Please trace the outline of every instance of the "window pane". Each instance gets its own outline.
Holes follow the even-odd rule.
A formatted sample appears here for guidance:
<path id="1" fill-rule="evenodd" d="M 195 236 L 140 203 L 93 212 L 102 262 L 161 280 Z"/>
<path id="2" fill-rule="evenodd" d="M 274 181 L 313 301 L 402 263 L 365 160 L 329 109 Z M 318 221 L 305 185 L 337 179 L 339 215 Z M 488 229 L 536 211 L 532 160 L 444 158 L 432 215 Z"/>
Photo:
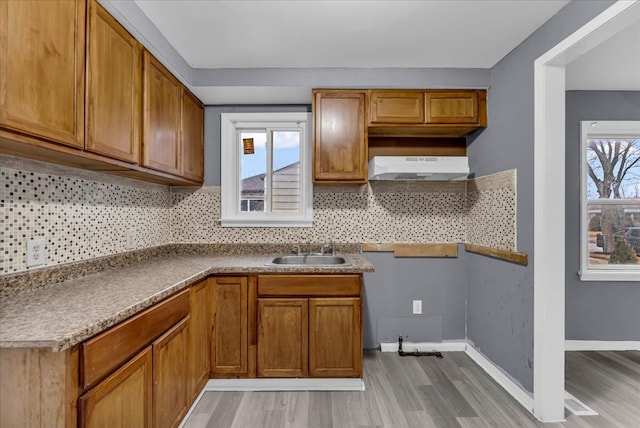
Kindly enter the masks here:
<path id="1" fill-rule="evenodd" d="M 620 204 L 600 204 L 595 201 L 589 201 L 587 205 L 588 215 L 588 230 L 587 234 L 588 250 L 588 266 L 609 265 L 636 265 L 640 264 L 640 213 L 640 200 L 631 200 Z"/>
<path id="2" fill-rule="evenodd" d="M 274 212 L 300 212 L 300 184 L 301 180 L 300 173 L 300 135 L 299 131 L 274 131 L 272 135 L 273 153 L 273 165 L 271 211 Z"/>
<path id="3" fill-rule="evenodd" d="M 587 139 L 587 174 L 585 178 L 587 182 L 588 261 L 586 265 L 595 267 L 634 265 L 640 264 L 636 253 L 640 253 L 640 238 L 636 236 L 640 228 L 640 139 L 632 138 L 612 138 L 600 137 Z M 606 203 L 598 202 L 605 199 Z"/>
<path id="4" fill-rule="evenodd" d="M 267 169 L 266 132 L 260 132 L 253 131 L 249 132 L 240 132 L 240 137 L 238 142 L 240 153 L 240 164 L 241 192 L 240 211 L 264 211 L 265 185 L 265 178 Z M 245 153 L 243 142 L 244 139 L 253 139 L 253 143 L 254 153 Z M 257 200 L 262 203 L 253 203 Z"/>
<path id="5" fill-rule="evenodd" d="M 587 140 L 587 199 L 635 199 L 640 198 L 640 139 L 611 139 L 600 138 Z"/>

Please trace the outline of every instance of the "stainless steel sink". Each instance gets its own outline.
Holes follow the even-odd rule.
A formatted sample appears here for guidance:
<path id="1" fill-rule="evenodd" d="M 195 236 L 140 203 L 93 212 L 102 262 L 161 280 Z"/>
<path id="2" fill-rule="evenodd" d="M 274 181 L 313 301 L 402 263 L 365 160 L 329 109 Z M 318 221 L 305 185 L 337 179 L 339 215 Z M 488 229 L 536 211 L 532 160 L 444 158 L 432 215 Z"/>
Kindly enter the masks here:
<path id="1" fill-rule="evenodd" d="M 348 265 L 347 261 L 343 256 L 321 255 L 285 255 L 283 256 L 277 256 L 265 264 L 268 265 L 344 265 Z"/>

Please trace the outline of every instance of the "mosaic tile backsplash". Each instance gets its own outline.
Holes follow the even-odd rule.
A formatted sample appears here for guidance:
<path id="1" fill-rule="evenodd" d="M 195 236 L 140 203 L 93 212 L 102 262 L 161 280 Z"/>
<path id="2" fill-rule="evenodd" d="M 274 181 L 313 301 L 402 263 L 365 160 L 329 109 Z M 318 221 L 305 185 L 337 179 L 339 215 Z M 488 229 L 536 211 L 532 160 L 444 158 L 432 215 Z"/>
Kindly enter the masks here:
<path id="1" fill-rule="evenodd" d="M 0 272 L 7 273 L 26 270 L 26 243 L 29 238 L 45 237 L 46 266 L 82 260 L 165 244 L 171 242 L 170 219 L 171 196 L 169 187 L 115 177 L 105 174 L 85 171 L 0 155 L 0 212 L 1 232 Z"/>
<path id="2" fill-rule="evenodd" d="M 46 237 L 46 266 L 88 259 L 171 243 L 269 243 L 326 242 L 330 240 L 345 243 L 378 242 L 465 242 L 515 251 L 515 170 L 463 182 L 378 182 L 358 187 L 314 187 L 314 226 L 310 228 L 223 228 L 219 226 L 220 206 L 220 187 L 175 188 L 18 158 L 0 155 L 0 245 L 0 273 L 26 271 L 26 240 L 36 237 Z"/>
<path id="3" fill-rule="evenodd" d="M 516 170 L 510 170 L 474 179 L 467 182 L 467 217 L 466 242 L 471 244 L 517 252 L 516 203 Z"/>
<path id="4" fill-rule="evenodd" d="M 447 193 L 420 190 L 374 193 L 368 185 L 361 191 L 340 192 L 314 191 L 314 219 L 312 228 L 224 228 L 219 225 L 220 211 L 220 187 L 205 187 L 198 189 L 174 189 L 172 196 L 172 229 L 174 243 L 203 243 L 210 242 L 233 243 L 300 242 L 326 242 L 330 240 L 347 243 L 374 242 L 463 242 L 465 237 L 465 218 L 466 204 L 464 191 Z"/>

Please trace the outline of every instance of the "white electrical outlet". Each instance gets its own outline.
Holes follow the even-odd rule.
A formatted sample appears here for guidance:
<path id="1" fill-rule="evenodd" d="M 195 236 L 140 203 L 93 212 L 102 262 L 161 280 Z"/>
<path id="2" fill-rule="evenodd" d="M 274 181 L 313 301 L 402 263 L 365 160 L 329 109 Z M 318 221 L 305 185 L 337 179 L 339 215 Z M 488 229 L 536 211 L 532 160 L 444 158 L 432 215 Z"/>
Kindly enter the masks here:
<path id="1" fill-rule="evenodd" d="M 131 249 L 135 248 L 136 234 L 136 230 L 134 229 L 130 229 L 126 231 L 126 249 Z"/>
<path id="2" fill-rule="evenodd" d="M 26 267 L 30 267 L 42 265 L 45 263 L 45 238 L 36 238 L 27 241 Z"/>
<path id="3" fill-rule="evenodd" d="M 413 300 L 413 314 L 422 314 L 422 300 Z"/>

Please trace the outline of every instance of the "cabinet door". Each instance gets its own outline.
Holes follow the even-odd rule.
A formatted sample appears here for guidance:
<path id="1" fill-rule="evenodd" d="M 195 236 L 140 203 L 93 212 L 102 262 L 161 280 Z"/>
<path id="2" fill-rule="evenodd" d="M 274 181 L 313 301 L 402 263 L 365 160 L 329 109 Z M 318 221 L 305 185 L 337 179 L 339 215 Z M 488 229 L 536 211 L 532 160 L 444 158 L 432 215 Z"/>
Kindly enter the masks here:
<path id="1" fill-rule="evenodd" d="M 190 381 L 189 392 L 190 390 L 189 402 L 193 402 L 197 397 L 209 378 L 208 335 L 209 335 L 207 311 L 207 281 L 203 281 L 191 287 L 190 292 L 190 312 L 189 335 L 189 377 Z"/>
<path id="2" fill-rule="evenodd" d="M 384 123 L 413 124 L 423 124 L 425 120 L 424 109 L 424 94 L 420 92 L 388 91 L 372 91 L 370 94 L 370 124 Z"/>
<path id="3" fill-rule="evenodd" d="M 85 35 L 85 0 L 53 1 L 0 1 L 0 126 L 70 146 L 84 147 L 84 69 Z"/>
<path id="4" fill-rule="evenodd" d="M 247 350 L 248 344 L 247 315 L 248 288 L 247 277 L 214 277 L 209 280 L 209 290 L 210 318 L 212 326 L 211 343 L 211 368 L 213 375 L 226 375 L 226 377 L 246 376 L 248 364 Z"/>
<path id="5" fill-rule="evenodd" d="M 360 298 L 310 298 L 309 303 L 310 318 L 309 329 L 309 373 L 311 377 L 362 377 L 362 340 Z"/>
<path id="6" fill-rule="evenodd" d="M 79 398 L 79 426 L 83 428 L 104 427 L 122 428 L 131 427 L 152 427 L 152 348 L 148 347 L 138 354 L 116 371 Z"/>
<path id="7" fill-rule="evenodd" d="M 474 91 L 435 91 L 425 93 L 426 105 L 426 124 L 479 124 L 480 121 L 478 92 Z"/>
<path id="8" fill-rule="evenodd" d="M 139 159 L 141 112 L 142 49 L 139 43 L 103 8 L 94 0 L 89 3 L 88 26 L 87 98 L 86 125 L 86 139 L 85 146 L 87 150 L 129 162 L 138 163 Z"/>
<path id="9" fill-rule="evenodd" d="M 187 178 L 197 181 L 202 182 L 203 178 L 203 167 L 204 153 L 203 149 L 204 135 L 204 110 L 202 104 L 184 87 L 182 93 L 181 136 L 181 145 L 182 149 L 181 164 L 181 175 Z"/>
<path id="10" fill-rule="evenodd" d="M 143 166 L 178 175 L 180 172 L 180 158 L 179 141 L 180 119 L 180 100 L 182 87 L 178 80 L 156 59 L 148 52 L 144 50 L 143 95 L 143 114 L 144 118 L 143 131 Z"/>
<path id="11" fill-rule="evenodd" d="M 264 298 L 266 299 L 258 299 L 258 337 L 257 352 L 258 356 L 257 369 L 257 377 L 308 377 L 308 300 L 291 298 L 279 299 Z"/>
<path id="12" fill-rule="evenodd" d="M 154 381 L 153 388 L 153 410 L 154 428 L 177 427 L 185 415 L 188 409 L 187 401 L 188 393 L 188 375 L 187 370 L 188 329 L 189 315 L 153 342 L 153 377 Z"/>
<path id="13" fill-rule="evenodd" d="M 313 182 L 329 182 L 366 183 L 367 179 L 367 141 L 364 112 L 365 108 L 365 92 L 353 92 L 315 91 L 313 100 L 314 122 L 314 167 Z"/>

